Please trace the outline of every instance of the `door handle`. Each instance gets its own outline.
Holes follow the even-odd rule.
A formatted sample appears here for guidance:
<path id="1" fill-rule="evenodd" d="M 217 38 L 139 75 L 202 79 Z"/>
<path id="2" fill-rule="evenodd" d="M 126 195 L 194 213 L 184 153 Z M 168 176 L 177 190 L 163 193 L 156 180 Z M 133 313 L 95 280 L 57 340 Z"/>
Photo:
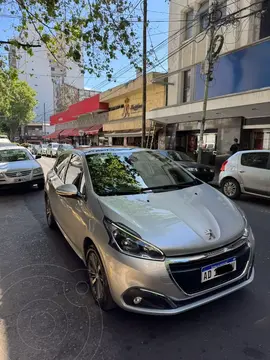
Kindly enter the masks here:
<path id="1" fill-rule="evenodd" d="M 243 170 L 238 171 L 241 173 L 245 173 L 245 171 Z"/>

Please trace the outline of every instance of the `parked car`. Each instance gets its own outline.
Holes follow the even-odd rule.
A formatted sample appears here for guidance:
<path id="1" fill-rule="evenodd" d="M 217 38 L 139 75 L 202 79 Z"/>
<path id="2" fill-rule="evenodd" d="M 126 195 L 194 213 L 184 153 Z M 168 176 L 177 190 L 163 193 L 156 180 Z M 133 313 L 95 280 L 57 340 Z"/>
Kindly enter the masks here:
<path id="1" fill-rule="evenodd" d="M 4 135 L 0 134 L 0 147 L 6 146 L 10 144 L 12 144 L 10 140 L 8 139 L 7 135 Z"/>
<path id="2" fill-rule="evenodd" d="M 249 150 L 247 151 L 240 151 L 233 155 L 222 164 L 219 177 L 219 183 L 223 193 L 228 197 L 232 199 L 239 198 L 242 193 L 258 196 L 266 198 L 270 198 L 270 150 Z"/>
<path id="3" fill-rule="evenodd" d="M 73 249 L 85 263 L 88 269 L 92 295 L 102 309 L 109 310 L 117 304 L 124 309 L 144 314 L 169 315 L 180 313 L 224 296 L 247 285 L 253 280 L 254 238 L 245 216 L 237 206 L 217 190 L 199 180 L 171 159 L 151 150 L 124 148 L 94 148 L 81 151 L 77 150 L 67 151 L 61 154 L 48 174 L 45 187 L 45 199 L 47 223 L 52 228 L 57 225 Z"/>
<path id="4" fill-rule="evenodd" d="M 27 150 L 28 149 L 33 155 L 37 155 L 37 149 L 35 144 L 28 144 Z"/>
<path id="5" fill-rule="evenodd" d="M 57 156 L 57 152 L 59 145 L 59 143 L 49 143 L 47 149 L 46 155 L 50 157 L 55 157 Z"/>
<path id="6" fill-rule="evenodd" d="M 0 189 L 8 188 L 16 186 L 29 185 L 37 185 L 40 190 L 44 189 L 44 176 L 42 168 L 36 160 L 41 156 L 33 156 L 26 148 L 17 146 L 7 146 L 0 148 Z"/>
<path id="7" fill-rule="evenodd" d="M 56 156 L 58 157 L 62 152 L 68 150 L 72 150 L 74 147 L 72 145 L 68 144 L 59 144 L 57 151 L 57 152 Z"/>
<path id="8" fill-rule="evenodd" d="M 39 155 L 44 156 L 48 155 L 47 154 L 47 146 L 49 145 L 45 144 L 41 144 L 39 151 Z"/>
<path id="9" fill-rule="evenodd" d="M 159 151 L 162 155 L 167 156 L 173 160 L 179 162 L 179 164 L 185 168 L 195 176 L 200 179 L 206 182 L 210 182 L 214 179 L 215 173 L 214 169 L 209 166 L 197 163 L 190 157 L 185 153 L 183 152 L 172 150 L 156 150 Z"/>

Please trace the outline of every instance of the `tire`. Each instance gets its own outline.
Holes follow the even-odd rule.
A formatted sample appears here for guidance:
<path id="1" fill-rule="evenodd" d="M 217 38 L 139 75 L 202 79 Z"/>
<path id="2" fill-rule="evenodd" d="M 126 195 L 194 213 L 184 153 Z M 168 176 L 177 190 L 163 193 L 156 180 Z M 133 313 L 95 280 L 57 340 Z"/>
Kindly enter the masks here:
<path id="1" fill-rule="evenodd" d="M 102 261 L 98 252 L 94 245 L 91 245 L 87 251 L 86 258 L 86 262 L 88 271 L 90 287 L 92 295 L 95 301 L 103 311 L 108 311 L 112 309 L 116 306 L 112 298 L 105 271 Z"/>
<path id="2" fill-rule="evenodd" d="M 240 197 L 241 193 L 240 185 L 239 185 L 238 181 L 232 178 L 228 178 L 223 180 L 221 185 L 222 191 L 224 195 L 231 199 L 237 199 Z"/>
<path id="3" fill-rule="evenodd" d="M 47 195 L 45 198 L 45 202 L 46 216 L 48 227 L 52 229 L 55 229 L 57 226 L 55 219 L 53 215 L 52 210 L 50 204 L 50 202 Z"/>
<path id="4" fill-rule="evenodd" d="M 43 183 L 39 183 L 37 184 L 38 190 L 44 190 L 45 185 L 44 182 Z"/>

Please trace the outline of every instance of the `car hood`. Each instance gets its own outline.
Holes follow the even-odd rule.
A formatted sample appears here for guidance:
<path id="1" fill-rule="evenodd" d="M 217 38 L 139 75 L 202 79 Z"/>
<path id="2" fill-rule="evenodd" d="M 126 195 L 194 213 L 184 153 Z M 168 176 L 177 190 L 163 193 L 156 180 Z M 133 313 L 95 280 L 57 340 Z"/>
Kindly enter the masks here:
<path id="1" fill-rule="evenodd" d="M 0 171 L 10 171 L 32 169 L 41 167 L 40 166 L 40 165 L 37 161 L 33 160 L 27 160 L 23 161 L 18 161 L 12 162 L 0 163 Z"/>
<path id="2" fill-rule="evenodd" d="M 242 215 L 235 204 L 215 189 L 206 184 L 204 184 L 180 190 L 159 193 L 141 194 L 135 195 L 98 197 L 105 216 L 114 222 L 121 223 L 136 232 L 145 240 L 161 249 L 168 256 L 172 256 L 194 254 L 218 248 L 227 244 L 235 240 L 241 236 L 245 226 L 245 222 Z M 210 229 L 215 237 L 210 239 L 206 232 Z"/>

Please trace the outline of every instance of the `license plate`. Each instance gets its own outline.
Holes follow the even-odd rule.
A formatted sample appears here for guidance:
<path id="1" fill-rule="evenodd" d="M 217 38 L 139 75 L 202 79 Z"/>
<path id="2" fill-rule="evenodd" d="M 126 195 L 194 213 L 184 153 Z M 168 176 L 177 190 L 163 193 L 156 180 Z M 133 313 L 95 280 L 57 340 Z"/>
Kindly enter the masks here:
<path id="1" fill-rule="evenodd" d="M 212 280 L 216 278 L 224 275 L 234 271 L 236 270 L 236 259 L 235 257 L 224 260 L 217 263 L 210 265 L 201 268 L 201 283 Z"/>

